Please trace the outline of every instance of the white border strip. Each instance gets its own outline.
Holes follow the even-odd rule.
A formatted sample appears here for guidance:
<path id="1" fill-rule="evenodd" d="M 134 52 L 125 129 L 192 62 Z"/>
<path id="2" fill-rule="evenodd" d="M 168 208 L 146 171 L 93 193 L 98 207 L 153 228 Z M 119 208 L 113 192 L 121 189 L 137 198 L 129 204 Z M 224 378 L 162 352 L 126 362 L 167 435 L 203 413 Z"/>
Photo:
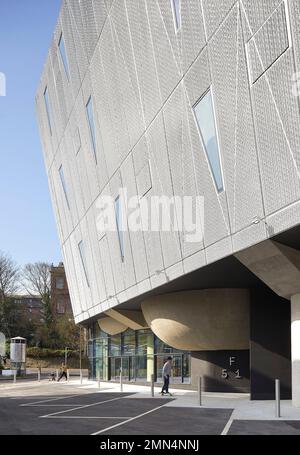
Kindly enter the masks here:
<path id="1" fill-rule="evenodd" d="M 41 416 L 39 417 L 42 418 L 46 418 L 60 414 L 61 414 L 74 411 L 77 410 L 104 404 L 104 403 L 116 401 L 123 399 L 126 399 L 126 396 L 122 396 L 122 397 L 113 398 L 111 399 L 98 402 L 86 405 L 82 405 L 71 409 L 64 410 L 49 414 Z"/>
<path id="2" fill-rule="evenodd" d="M 90 434 L 93 435 L 97 435 L 105 432 L 120 426 L 132 421 L 133 421 L 151 413 L 166 406 L 167 403 L 166 403 L 151 410 L 134 417 L 131 418 L 122 422 L 106 428 L 97 432 Z"/>

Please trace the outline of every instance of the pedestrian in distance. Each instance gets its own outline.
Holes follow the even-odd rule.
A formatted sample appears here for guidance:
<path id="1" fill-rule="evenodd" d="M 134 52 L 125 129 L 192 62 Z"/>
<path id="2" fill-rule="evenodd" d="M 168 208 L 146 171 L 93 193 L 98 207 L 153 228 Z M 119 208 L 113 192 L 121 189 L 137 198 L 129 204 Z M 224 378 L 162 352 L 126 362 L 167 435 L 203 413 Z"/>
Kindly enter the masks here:
<path id="1" fill-rule="evenodd" d="M 60 368 L 60 375 L 58 379 L 58 383 L 62 378 L 62 377 L 66 377 L 65 378 L 67 382 L 68 377 L 67 376 L 67 367 L 63 362 Z"/>
<path id="2" fill-rule="evenodd" d="M 51 372 L 49 376 L 49 381 L 55 381 L 55 372 Z"/>
<path id="3" fill-rule="evenodd" d="M 172 395 L 169 391 L 169 383 L 172 367 L 172 361 L 173 361 L 172 357 L 168 357 L 163 367 L 162 374 L 164 383 L 162 388 L 161 395 Z"/>

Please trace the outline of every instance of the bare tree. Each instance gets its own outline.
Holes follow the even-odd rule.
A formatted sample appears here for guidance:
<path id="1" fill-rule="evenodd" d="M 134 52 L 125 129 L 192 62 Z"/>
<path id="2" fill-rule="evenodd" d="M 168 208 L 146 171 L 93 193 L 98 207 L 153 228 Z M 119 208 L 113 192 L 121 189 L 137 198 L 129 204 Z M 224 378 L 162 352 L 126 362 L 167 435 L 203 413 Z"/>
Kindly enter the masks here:
<path id="1" fill-rule="evenodd" d="M 12 295 L 17 292 L 19 286 L 18 282 L 19 278 L 19 270 L 17 266 L 10 256 L 0 251 L 0 302 L 3 303 L 6 298 Z"/>
<path id="2" fill-rule="evenodd" d="M 10 337 L 10 321 L 12 314 L 13 310 L 12 303 L 12 297 L 17 291 L 19 287 L 19 268 L 11 258 L 10 256 L 0 251 L 0 325 L 1 331 L 4 331 Z"/>
<path id="3" fill-rule="evenodd" d="M 27 292 L 32 295 L 38 295 L 41 299 L 43 306 L 43 312 L 45 321 L 48 326 L 53 322 L 51 308 L 50 295 L 51 297 L 51 275 L 50 273 L 51 265 L 47 263 L 43 262 L 36 262 L 38 263 L 29 264 L 25 265 L 22 272 L 22 283 Z"/>

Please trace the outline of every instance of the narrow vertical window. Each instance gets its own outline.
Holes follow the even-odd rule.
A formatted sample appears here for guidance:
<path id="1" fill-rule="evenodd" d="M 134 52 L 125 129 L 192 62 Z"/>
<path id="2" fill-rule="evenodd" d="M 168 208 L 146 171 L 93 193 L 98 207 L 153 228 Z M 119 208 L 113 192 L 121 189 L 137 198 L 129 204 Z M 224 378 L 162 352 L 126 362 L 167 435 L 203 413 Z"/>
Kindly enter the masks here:
<path id="1" fill-rule="evenodd" d="M 171 0 L 172 6 L 173 14 L 175 29 L 177 32 L 181 27 L 181 0 Z"/>
<path id="2" fill-rule="evenodd" d="M 48 87 L 46 87 L 44 93 L 44 97 L 46 109 L 48 121 L 49 129 L 50 129 L 50 133 L 52 136 L 52 129 L 51 112 L 50 104 L 49 102 Z"/>
<path id="3" fill-rule="evenodd" d="M 60 55 L 62 60 L 65 71 L 66 76 L 69 81 L 70 77 L 69 68 L 67 56 L 63 34 L 61 34 L 58 46 L 59 46 Z"/>
<path id="4" fill-rule="evenodd" d="M 218 192 L 222 192 L 224 189 L 220 156 L 215 117 L 212 94 L 210 89 L 196 104 L 194 107 L 195 116 L 205 149 L 205 150 L 216 187 Z"/>
<path id="5" fill-rule="evenodd" d="M 86 108 L 89 126 L 90 134 L 92 145 L 94 156 L 96 162 L 97 164 L 96 147 L 96 142 L 95 129 L 94 116 L 93 109 L 92 98 L 90 97 L 86 105 Z"/>
<path id="6" fill-rule="evenodd" d="M 69 201 L 68 199 L 67 188 L 65 179 L 64 174 L 63 168 L 62 165 L 59 169 L 59 173 L 61 182 L 65 197 L 68 208 L 70 209 Z"/>
<path id="7" fill-rule="evenodd" d="M 122 212 L 121 207 L 120 196 L 118 196 L 115 200 L 115 207 L 116 223 L 118 235 L 120 250 L 121 257 L 122 263 L 124 260 L 124 240 L 122 226 L 122 219 L 121 214 Z"/>
<path id="8" fill-rule="evenodd" d="M 85 276 L 88 287 L 90 286 L 89 283 L 88 275 L 87 271 L 87 267 L 86 262 L 85 253 L 83 241 L 81 241 L 78 245 L 81 261 Z"/>

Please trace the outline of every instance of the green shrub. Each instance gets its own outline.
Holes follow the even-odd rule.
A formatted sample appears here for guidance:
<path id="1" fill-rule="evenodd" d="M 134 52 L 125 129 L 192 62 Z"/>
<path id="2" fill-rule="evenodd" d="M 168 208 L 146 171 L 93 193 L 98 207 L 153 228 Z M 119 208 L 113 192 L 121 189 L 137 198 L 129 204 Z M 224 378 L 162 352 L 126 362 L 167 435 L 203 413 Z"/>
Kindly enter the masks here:
<path id="1" fill-rule="evenodd" d="M 45 358 L 56 357 L 60 357 L 64 358 L 65 354 L 65 350 L 57 349 L 53 349 L 34 347 L 30 347 L 28 348 L 27 349 L 27 356 L 37 358 Z M 79 357 L 79 352 L 77 351 L 72 350 L 68 350 L 68 357 Z"/>

